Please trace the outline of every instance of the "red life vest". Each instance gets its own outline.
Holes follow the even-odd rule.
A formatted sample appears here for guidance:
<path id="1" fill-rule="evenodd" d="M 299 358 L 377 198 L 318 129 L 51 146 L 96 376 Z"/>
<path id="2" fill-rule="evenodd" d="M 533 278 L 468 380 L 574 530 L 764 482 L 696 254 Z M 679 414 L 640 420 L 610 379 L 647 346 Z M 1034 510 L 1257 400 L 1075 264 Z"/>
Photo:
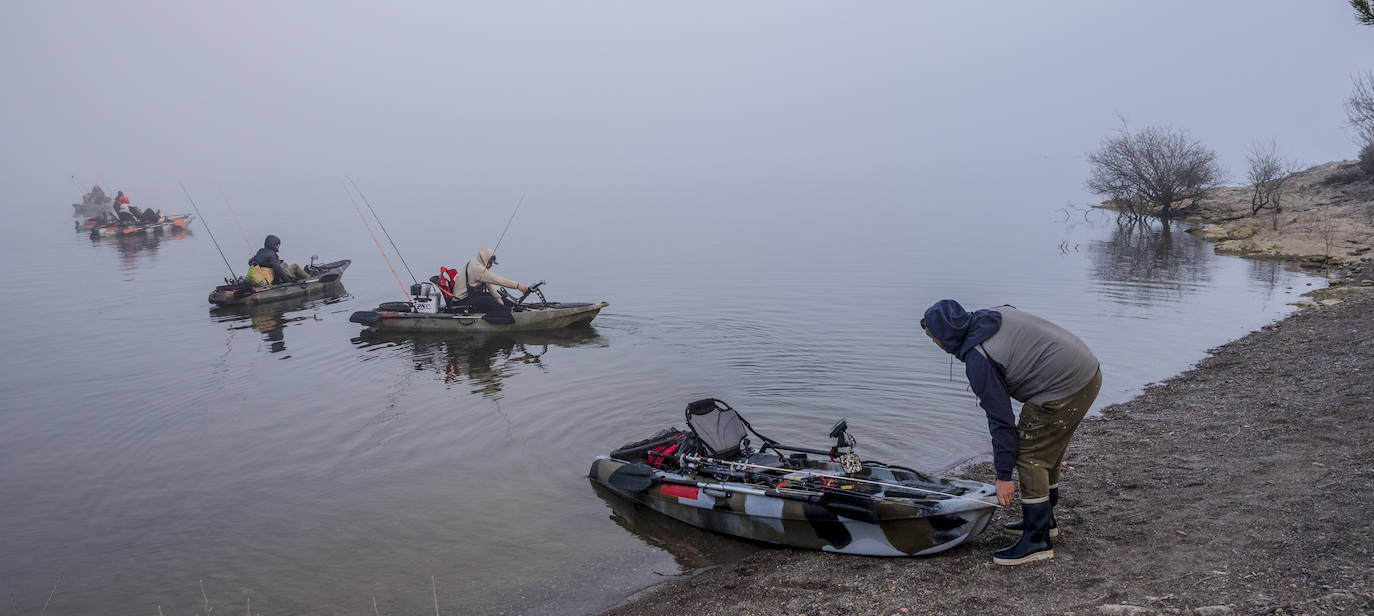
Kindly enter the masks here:
<path id="1" fill-rule="evenodd" d="M 454 287 L 458 270 L 446 268 L 441 266 L 441 273 L 439 277 L 438 286 L 447 298 L 454 296 Z"/>

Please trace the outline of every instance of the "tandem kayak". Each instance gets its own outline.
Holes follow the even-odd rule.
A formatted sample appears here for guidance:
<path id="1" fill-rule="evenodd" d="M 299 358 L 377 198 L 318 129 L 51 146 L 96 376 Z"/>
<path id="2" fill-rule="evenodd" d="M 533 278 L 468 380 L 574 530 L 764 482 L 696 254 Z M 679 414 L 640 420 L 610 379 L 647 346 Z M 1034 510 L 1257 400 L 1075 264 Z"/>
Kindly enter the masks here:
<path id="1" fill-rule="evenodd" d="M 190 213 L 166 217 L 163 221 L 155 223 L 131 224 L 121 222 L 117 223 L 97 225 L 90 229 L 92 237 L 116 236 L 154 232 L 154 233 L 179 228 L 184 228 L 192 222 L 193 217 Z"/>
<path id="2" fill-rule="evenodd" d="M 209 302 L 220 306 L 243 305 L 251 305 L 305 297 L 313 293 L 317 294 L 328 291 L 332 285 L 338 285 L 342 275 L 352 262 L 346 259 L 334 262 L 308 265 L 303 268 L 310 277 L 301 281 L 256 287 L 241 280 L 217 287 L 209 294 Z"/>
<path id="3" fill-rule="evenodd" d="M 687 405 L 688 432 L 672 428 L 594 460 L 588 478 L 621 498 L 698 528 L 764 543 L 848 554 L 879 556 L 926 556 L 957 546 L 984 531 L 997 507 L 994 486 L 977 481 L 936 477 L 905 467 L 858 459 L 843 420 L 831 432 L 837 443 L 828 450 L 785 446 L 759 435 L 729 405 L 711 398 Z M 750 449 L 750 434 L 761 440 L 758 450 Z"/>

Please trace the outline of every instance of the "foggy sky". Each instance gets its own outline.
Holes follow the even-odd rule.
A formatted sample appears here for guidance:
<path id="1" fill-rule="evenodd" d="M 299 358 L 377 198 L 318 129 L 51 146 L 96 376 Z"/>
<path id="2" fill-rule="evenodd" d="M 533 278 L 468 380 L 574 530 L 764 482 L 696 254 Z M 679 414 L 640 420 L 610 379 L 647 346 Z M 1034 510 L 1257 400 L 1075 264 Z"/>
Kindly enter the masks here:
<path id="1" fill-rule="evenodd" d="M 0 8 L 2 181 L 19 203 L 40 207 L 69 203 L 78 194 L 69 177 L 133 191 L 149 202 L 183 203 L 177 180 L 205 193 L 221 182 L 251 209 L 304 185 L 336 192 L 343 173 L 363 178 L 374 200 L 407 203 L 458 193 L 489 201 L 504 215 L 522 190 L 610 203 L 628 186 L 677 194 L 697 186 L 769 186 L 786 191 L 834 191 L 858 198 L 952 180 L 1034 185 L 1035 198 L 1054 204 L 1084 199 L 1085 155 L 1126 116 L 1134 126 L 1169 124 L 1185 128 L 1219 153 L 1235 182 L 1244 178 L 1244 150 L 1252 141 L 1276 139 L 1283 152 L 1307 165 L 1355 157 L 1341 106 L 1355 74 L 1374 67 L 1374 28 L 1357 25 L 1345 1 L 1322 2 L 1073 2 L 1017 3 L 839 2 L 193 3 L 11 2 Z"/>

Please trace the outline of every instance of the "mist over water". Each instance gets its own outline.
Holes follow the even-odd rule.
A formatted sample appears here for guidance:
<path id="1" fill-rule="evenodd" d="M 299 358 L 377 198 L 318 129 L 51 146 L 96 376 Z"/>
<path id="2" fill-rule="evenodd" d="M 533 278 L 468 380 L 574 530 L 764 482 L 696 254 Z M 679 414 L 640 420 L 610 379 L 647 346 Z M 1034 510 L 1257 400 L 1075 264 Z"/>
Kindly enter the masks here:
<path id="1" fill-rule="evenodd" d="M 14 4 L 1 20 L 0 182 L 6 193 L 0 379 L 0 586 L 23 614 L 37 611 L 60 576 L 50 612 L 136 614 L 203 610 L 200 581 L 216 609 L 325 614 L 366 610 L 374 595 L 385 613 L 429 612 L 432 575 L 445 613 L 592 613 L 668 576 L 760 548 L 635 513 L 599 497 L 583 476 L 593 456 L 677 422 L 687 401 L 711 395 L 730 401 L 764 433 L 780 440 L 817 443 L 836 419 L 847 418 L 864 457 L 933 470 L 991 455 L 985 420 L 955 363 L 918 332 L 919 313 L 946 296 L 973 308 L 1010 303 L 1060 323 L 1083 338 L 1104 364 L 1103 407 L 1190 366 L 1210 348 L 1280 317 L 1318 279 L 1271 264 L 1222 257 L 1178 226 L 1120 224 L 1107 212 L 1083 213 L 1084 154 L 1125 115 L 1133 123 L 1188 127 L 1240 178 L 1246 145 L 1273 137 L 1290 156 L 1311 164 L 1354 156 L 1340 106 L 1373 41 L 1341 4 L 1249 3 L 1244 10 L 1181 1 L 1136 5 L 935 6 L 914 4 L 597 4 L 344 6 L 337 3 L 215 6 Z M 587 330 L 479 338 L 363 336 L 347 315 L 400 297 L 410 277 L 370 213 L 375 243 L 346 189 L 355 179 L 419 279 L 462 264 L 496 241 L 522 194 L 524 201 L 500 247 L 499 273 L 524 283 L 545 279 L 549 300 L 611 302 Z M 333 295 L 242 311 L 211 310 L 205 296 L 229 273 L 211 237 L 237 272 L 270 232 L 289 262 L 354 260 Z M 192 212 L 182 181 L 201 211 L 186 233 L 94 240 L 72 231 L 69 205 L 94 183 L 168 213 Z"/>

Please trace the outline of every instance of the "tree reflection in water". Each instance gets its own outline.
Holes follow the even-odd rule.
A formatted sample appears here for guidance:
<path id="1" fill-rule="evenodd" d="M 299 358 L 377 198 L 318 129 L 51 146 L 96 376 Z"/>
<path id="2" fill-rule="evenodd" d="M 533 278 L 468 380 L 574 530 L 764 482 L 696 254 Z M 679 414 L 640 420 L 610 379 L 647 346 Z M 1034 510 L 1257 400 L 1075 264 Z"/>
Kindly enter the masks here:
<path id="1" fill-rule="evenodd" d="M 1137 306 L 1147 306 L 1180 300 L 1187 293 L 1201 290 L 1210 283 L 1214 257 L 1213 251 L 1207 242 L 1166 222 L 1129 220 L 1123 218 L 1118 220 L 1109 240 L 1092 243 L 1090 254 L 1094 264 L 1089 277 L 1103 284 L 1094 285 L 1094 290 L 1116 303 Z"/>

